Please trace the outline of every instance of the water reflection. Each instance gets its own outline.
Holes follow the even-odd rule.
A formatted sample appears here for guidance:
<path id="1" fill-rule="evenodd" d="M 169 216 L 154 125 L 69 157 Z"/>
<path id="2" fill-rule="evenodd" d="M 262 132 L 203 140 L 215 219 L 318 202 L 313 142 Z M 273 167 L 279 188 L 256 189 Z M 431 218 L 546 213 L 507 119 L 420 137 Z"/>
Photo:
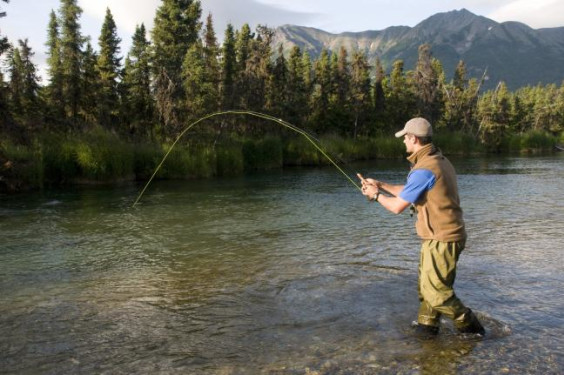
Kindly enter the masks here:
<path id="1" fill-rule="evenodd" d="M 155 184 L 135 209 L 129 207 L 138 190 L 136 186 L 82 189 L 0 198 L 0 299 L 0 362 L 4 373 L 119 373 L 300 374 L 316 372 L 324 374 L 469 373 L 560 373 L 563 368 L 563 299 L 558 292 L 563 282 L 563 266 L 559 260 L 564 207 L 560 198 L 564 169 L 561 157 L 544 158 L 474 159 L 453 161 L 459 170 L 462 200 L 471 239 L 461 258 L 457 287 L 461 297 L 477 310 L 489 333 L 485 340 L 460 339 L 446 321 L 438 341 L 419 341 L 410 333 L 409 324 L 417 314 L 416 276 L 419 245 L 409 215 L 392 216 L 367 203 L 349 184 L 331 169 L 288 170 L 267 175 L 202 182 L 162 182 Z M 405 161 L 356 165 L 360 172 L 398 182 L 405 178 Z"/>

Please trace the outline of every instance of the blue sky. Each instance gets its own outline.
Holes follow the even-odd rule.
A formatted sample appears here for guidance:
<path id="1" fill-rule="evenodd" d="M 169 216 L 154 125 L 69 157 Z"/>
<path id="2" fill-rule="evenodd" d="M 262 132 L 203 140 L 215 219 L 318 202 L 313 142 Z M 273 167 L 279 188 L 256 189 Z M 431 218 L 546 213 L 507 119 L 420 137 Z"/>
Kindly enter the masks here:
<path id="1" fill-rule="evenodd" d="M 259 23 L 274 27 L 287 24 L 315 27 L 333 33 L 348 31 L 381 30 L 387 27 L 400 25 L 413 26 L 436 13 L 465 8 L 476 14 L 490 18 L 497 22 L 512 21 L 522 22 L 534 28 L 557 27 L 564 26 L 564 0 L 432 0 L 428 1 L 416 0 L 212 0 L 201 0 L 204 16 L 211 12 L 213 16 L 217 35 L 221 39 L 228 21 L 238 28 L 244 23 L 249 23 L 253 28 Z M 151 30 L 155 13 L 161 0 L 78 0 L 78 4 L 84 10 L 80 20 L 83 34 L 91 37 L 93 46 L 96 47 L 106 8 L 110 8 L 118 27 L 118 32 L 122 40 L 122 56 L 127 53 L 131 44 L 131 37 L 136 25 L 143 22 Z M 41 71 L 45 63 L 45 45 L 49 15 L 52 9 L 56 11 L 60 8 L 60 0 L 11 0 L 9 4 L 0 2 L 0 8 L 9 15 L 0 19 L 0 34 L 7 35 L 11 42 L 27 38 L 35 53 L 35 60 Z"/>

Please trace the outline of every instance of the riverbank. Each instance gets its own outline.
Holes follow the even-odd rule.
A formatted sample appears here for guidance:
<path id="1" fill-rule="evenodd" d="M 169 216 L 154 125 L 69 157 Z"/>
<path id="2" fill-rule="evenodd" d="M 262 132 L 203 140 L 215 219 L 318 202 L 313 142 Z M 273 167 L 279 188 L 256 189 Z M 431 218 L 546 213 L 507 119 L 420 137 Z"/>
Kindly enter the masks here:
<path id="1" fill-rule="evenodd" d="M 153 142 L 127 142 L 115 134 L 96 127 L 93 131 L 79 135 L 46 133 L 26 142 L 18 142 L 2 136 L 0 144 L 0 192 L 14 192 L 38 189 L 51 186 L 91 184 L 113 184 L 126 181 L 147 180 L 152 174 L 170 148 L 172 144 Z M 219 137 L 176 144 L 155 178 L 159 179 L 178 180 L 242 175 L 246 173 L 295 166 L 322 166 L 330 164 L 329 160 L 303 136 L 273 135 L 258 139 L 237 136 Z M 501 139 L 494 148 L 483 145 L 471 135 L 460 133 L 444 133 L 434 136 L 434 142 L 448 155 L 479 155 L 489 153 L 553 153 L 556 145 L 563 140 L 546 133 L 533 131 L 520 135 L 513 135 Z M 338 164 L 364 160 L 404 158 L 405 150 L 402 141 L 386 135 L 378 137 L 350 139 L 337 136 L 324 136 L 316 141 L 322 150 Z"/>

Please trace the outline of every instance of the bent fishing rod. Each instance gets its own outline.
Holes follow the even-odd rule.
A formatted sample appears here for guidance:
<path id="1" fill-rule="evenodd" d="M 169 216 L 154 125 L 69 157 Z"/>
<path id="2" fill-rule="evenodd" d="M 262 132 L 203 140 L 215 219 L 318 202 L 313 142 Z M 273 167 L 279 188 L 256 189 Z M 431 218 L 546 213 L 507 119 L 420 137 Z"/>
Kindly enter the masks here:
<path id="1" fill-rule="evenodd" d="M 318 141 L 304 130 L 281 119 L 270 115 L 258 112 L 245 110 L 227 110 L 213 113 L 204 116 L 188 125 L 181 131 L 165 154 L 148 181 L 136 199 L 132 206 L 133 208 L 138 203 L 146 190 L 153 180 L 165 161 L 180 139 L 193 127 L 201 122 L 217 116 L 232 115 L 247 115 L 263 119 L 274 122 L 303 136 L 314 146 L 316 150 L 320 152 L 338 171 L 345 176 L 350 183 L 356 188 L 362 192 L 362 188 L 321 148 Z"/>

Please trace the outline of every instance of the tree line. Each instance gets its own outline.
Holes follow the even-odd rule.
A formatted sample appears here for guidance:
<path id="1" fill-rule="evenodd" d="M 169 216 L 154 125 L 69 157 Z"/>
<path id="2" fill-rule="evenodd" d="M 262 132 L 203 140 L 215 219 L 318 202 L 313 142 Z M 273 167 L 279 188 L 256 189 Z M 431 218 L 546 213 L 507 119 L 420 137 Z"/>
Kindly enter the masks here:
<path id="1" fill-rule="evenodd" d="M 274 30 L 259 25 L 253 32 L 247 23 L 237 30 L 230 24 L 226 27 L 222 43 L 218 42 L 211 13 L 203 21 L 200 1 L 189 0 L 163 0 L 156 12 L 150 40 L 144 24 L 137 25 L 130 50 L 123 57 L 115 21 L 108 8 L 95 49 L 92 40 L 81 33 L 80 18 L 82 11 L 75 0 L 61 0 L 59 12 L 52 11 L 47 29 L 48 79 L 41 85 L 36 66 L 32 61 L 34 54 L 27 39 L 11 44 L 4 38 L 0 45 L 6 67 L 0 78 L 0 132 L 26 141 L 43 132 L 82 134 L 99 127 L 130 141 L 166 142 L 172 140 L 190 122 L 206 114 L 229 109 L 246 109 L 270 114 L 307 129 L 318 135 L 332 134 L 352 139 L 387 135 L 413 116 L 425 116 L 439 129 L 466 134 L 496 152 L 508 136 L 533 132 L 555 135 L 561 134 L 564 126 L 564 85 L 536 85 L 509 92 L 502 81 L 495 90 L 482 92 L 481 84 L 487 73 L 480 79 L 468 78 L 465 63 L 460 61 L 451 80 L 447 79 L 440 61 L 433 57 L 430 44 L 421 45 L 416 66 L 408 71 L 401 60 L 396 60 L 387 72 L 378 59 L 371 65 L 362 51 L 324 50 L 315 59 L 295 45 L 289 52 L 273 44 Z M 254 120 L 233 117 L 217 120 L 215 125 L 198 129 L 202 138 L 219 132 L 262 136 L 278 132 L 278 129 L 255 126 Z"/>

